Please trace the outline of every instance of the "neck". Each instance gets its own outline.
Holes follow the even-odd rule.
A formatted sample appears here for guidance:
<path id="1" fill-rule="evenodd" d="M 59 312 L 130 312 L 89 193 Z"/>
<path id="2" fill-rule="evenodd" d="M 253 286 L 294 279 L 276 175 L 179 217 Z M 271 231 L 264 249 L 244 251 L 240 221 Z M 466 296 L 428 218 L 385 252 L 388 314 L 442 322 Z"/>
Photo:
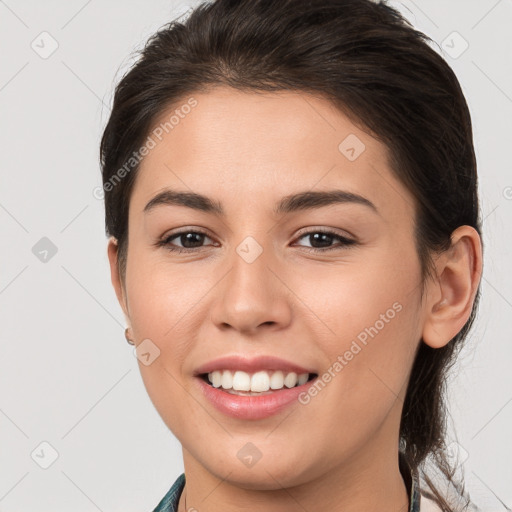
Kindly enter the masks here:
<path id="1" fill-rule="evenodd" d="M 236 482 L 229 471 L 219 478 L 212 474 L 196 461 L 184 450 L 186 485 L 180 499 L 178 511 L 199 510 L 203 512 L 230 512 L 259 509 L 269 512 L 290 512 L 298 510 L 329 510 L 333 512 L 359 512 L 363 510 L 378 510 L 382 512 L 407 512 L 409 508 L 409 498 L 407 489 L 398 466 L 398 445 L 385 453 L 370 450 L 368 444 L 363 451 L 359 452 L 338 466 L 330 468 L 316 478 L 290 487 L 282 487 L 277 480 L 270 475 L 268 483 L 255 489 L 245 482 Z"/>

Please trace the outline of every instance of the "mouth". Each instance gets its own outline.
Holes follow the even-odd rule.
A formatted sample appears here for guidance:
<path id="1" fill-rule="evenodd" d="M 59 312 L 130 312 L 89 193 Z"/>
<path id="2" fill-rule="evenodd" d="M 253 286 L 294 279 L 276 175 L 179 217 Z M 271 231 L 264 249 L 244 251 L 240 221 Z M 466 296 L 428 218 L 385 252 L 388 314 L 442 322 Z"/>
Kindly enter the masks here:
<path id="1" fill-rule="evenodd" d="M 196 376 L 211 387 L 232 395 L 245 396 L 262 396 L 274 394 L 280 391 L 305 386 L 318 377 L 317 373 L 303 373 L 298 375 L 294 372 L 270 371 L 272 372 L 262 371 L 251 374 L 240 371 L 231 372 L 227 370 L 206 373 L 202 373 Z"/>
<path id="2" fill-rule="evenodd" d="M 303 404 L 301 397 L 307 393 L 309 387 L 314 385 L 319 375 L 317 369 L 313 366 L 303 366 L 299 363 L 269 354 L 227 354 L 219 358 L 204 363 L 196 368 L 194 372 L 194 379 L 198 386 L 198 390 L 209 403 L 220 412 L 240 420 L 262 420 L 278 414 L 294 404 Z"/>
<path id="3" fill-rule="evenodd" d="M 240 370 L 216 370 L 209 373 L 201 372 L 195 376 L 199 391 L 213 407 L 223 414 L 239 420 L 264 420 L 282 412 L 294 404 L 303 403 L 300 398 L 306 392 L 310 386 L 314 386 L 318 377 L 317 373 L 298 373 L 279 370 L 268 371 L 260 370 L 253 374 L 250 374 Z"/>

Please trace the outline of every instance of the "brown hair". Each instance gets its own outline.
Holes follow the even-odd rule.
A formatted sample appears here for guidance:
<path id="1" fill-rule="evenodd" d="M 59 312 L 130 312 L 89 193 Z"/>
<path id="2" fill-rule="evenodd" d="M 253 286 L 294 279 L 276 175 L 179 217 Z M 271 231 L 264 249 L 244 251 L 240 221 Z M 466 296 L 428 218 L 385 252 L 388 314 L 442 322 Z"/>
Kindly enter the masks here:
<path id="1" fill-rule="evenodd" d="M 462 225 L 472 226 L 482 235 L 477 190 L 477 173 L 470 114 L 458 80 L 449 65 L 427 44 L 432 41 L 385 3 L 365 0 L 218 0 L 200 4 L 184 22 L 171 21 L 149 39 L 138 60 L 116 86 L 112 111 L 101 141 L 101 161 L 105 194 L 106 233 L 118 239 L 120 275 L 124 281 L 128 239 L 128 211 L 131 192 L 137 173 L 138 161 L 131 156 L 143 144 L 158 116 L 195 92 L 204 92 L 219 84 L 250 92 L 287 90 L 308 92 L 328 99 L 356 124 L 384 143 L 389 150 L 391 170 L 415 197 L 415 240 L 422 271 L 421 284 L 433 276 L 433 254 L 450 248 L 452 231 Z M 434 349 L 420 342 L 413 366 L 402 413 L 400 432 L 401 447 L 411 468 L 417 470 L 429 456 L 449 481 L 454 484 L 455 468 L 451 467 L 446 452 L 446 409 L 445 394 L 446 376 L 472 326 L 480 296 L 479 285 L 470 317 L 460 332 L 445 347 Z M 454 510 L 427 476 L 426 481 L 442 511 Z M 125 169 L 122 180 L 112 181 L 121 168 Z M 464 497 L 464 485 L 456 484 L 457 491 Z"/>

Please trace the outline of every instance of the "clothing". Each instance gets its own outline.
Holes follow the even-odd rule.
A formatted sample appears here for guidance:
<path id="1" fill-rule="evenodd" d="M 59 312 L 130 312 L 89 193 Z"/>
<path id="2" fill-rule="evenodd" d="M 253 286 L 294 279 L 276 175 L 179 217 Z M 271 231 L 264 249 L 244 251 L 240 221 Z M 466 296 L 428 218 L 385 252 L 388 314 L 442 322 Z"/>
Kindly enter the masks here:
<path id="1" fill-rule="evenodd" d="M 437 504 L 420 493 L 420 487 L 419 478 L 417 472 L 411 470 L 401 452 L 399 454 L 399 467 L 408 492 L 410 505 L 409 512 L 442 512 Z M 177 512 L 180 497 L 185 485 L 185 475 L 183 472 L 172 485 L 172 486 L 153 511 L 154 512 Z"/>

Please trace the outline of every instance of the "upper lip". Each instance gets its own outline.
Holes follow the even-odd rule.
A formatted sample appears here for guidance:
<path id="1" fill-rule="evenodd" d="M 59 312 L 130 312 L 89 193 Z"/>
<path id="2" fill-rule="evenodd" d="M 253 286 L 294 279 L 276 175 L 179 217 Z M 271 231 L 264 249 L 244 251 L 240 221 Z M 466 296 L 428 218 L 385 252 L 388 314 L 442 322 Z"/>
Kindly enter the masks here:
<path id="1" fill-rule="evenodd" d="M 305 368 L 295 363 L 276 357 L 269 355 L 261 355 L 249 358 L 245 356 L 236 354 L 218 358 L 202 365 L 195 369 L 194 375 L 199 375 L 212 372 L 218 370 L 239 370 L 251 373 L 263 370 L 279 370 L 287 372 L 294 372 L 298 374 L 307 373 L 315 373 L 314 370 Z"/>

